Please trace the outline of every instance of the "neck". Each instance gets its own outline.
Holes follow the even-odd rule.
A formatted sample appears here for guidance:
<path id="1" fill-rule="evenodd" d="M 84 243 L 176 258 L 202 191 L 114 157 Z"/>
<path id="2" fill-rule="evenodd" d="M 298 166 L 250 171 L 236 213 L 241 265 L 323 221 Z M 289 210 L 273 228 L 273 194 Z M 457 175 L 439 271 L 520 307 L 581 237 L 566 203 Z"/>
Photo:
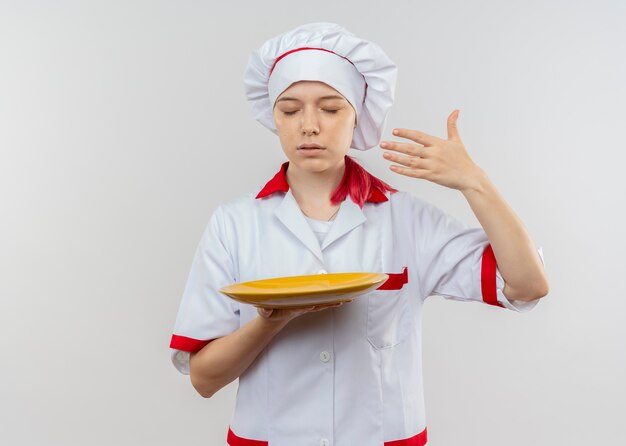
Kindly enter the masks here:
<path id="1" fill-rule="evenodd" d="M 301 206 L 330 206 L 330 196 L 335 191 L 342 179 L 345 169 L 345 162 L 342 160 L 341 164 L 332 167 L 320 172 L 313 172 L 300 169 L 294 164 L 290 162 L 286 174 L 287 181 L 294 197 Z"/>

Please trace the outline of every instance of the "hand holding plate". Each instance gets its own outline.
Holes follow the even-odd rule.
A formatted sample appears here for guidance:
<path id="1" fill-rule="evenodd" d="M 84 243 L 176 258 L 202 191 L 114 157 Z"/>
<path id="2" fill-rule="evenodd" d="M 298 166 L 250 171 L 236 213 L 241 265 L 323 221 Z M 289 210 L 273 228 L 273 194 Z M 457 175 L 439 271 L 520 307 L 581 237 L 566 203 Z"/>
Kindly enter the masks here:
<path id="1" fill-rule="evenodd" d="M 258 314 L 263 318 L 272 321 L 285 321 L 287 322 L 305 313 L 319 311 L 330 308 L 334 308 L 342 306 L 345 302 L 339 302 L 339 303 L 301 307 L 291 308 L 287 309 L 269 308 L 257 307 Z M 346 302 L 352 302 L 352 299 Z"/>

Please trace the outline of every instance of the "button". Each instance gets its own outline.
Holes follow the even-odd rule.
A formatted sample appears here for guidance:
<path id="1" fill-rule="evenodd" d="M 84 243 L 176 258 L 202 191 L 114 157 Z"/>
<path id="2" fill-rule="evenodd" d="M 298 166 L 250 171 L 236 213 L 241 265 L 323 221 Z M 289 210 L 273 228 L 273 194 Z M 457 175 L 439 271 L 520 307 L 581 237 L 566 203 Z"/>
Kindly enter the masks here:
<path id="1" fill-rule="evenodd" d="M 320 442 L 320 446 L 329 446 L 330 443 L 329 442 L 327 439 L 321 439 Z"/>
<path id="2" fill-rule="evenodd" d="M 329 361 L 331 357 L 331 354 L 327 351 L 322 351 L 320 354 L 320 360 L 325 363 Z"/>
<path id="3" fill-rule="evenodd" d="M 326 270 L 322 269 L 318 271 L 318 274 L 328 274 L 328 272 Z"/>

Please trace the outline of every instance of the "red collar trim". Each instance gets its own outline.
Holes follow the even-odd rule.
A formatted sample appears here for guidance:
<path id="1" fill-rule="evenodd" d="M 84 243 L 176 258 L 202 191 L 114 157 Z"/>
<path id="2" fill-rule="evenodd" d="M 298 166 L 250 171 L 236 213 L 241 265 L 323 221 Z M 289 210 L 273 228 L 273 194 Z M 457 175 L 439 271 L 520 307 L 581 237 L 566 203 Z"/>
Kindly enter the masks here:
<path id="1" fill-rule="evenodd" d="M 278 191 L 287 192 L 289 189 L 289 185 L 286 178 L 286 172 L 289 162 L 288 160 L 287 162 L 283 163 L 278 173 L 269 181 L 266 184 L 256 197 L 258 199 L 272 194 Z"/>
<path id="2" fill-rule="evenodd" d="M 280 169 L 273 178 L 269 180 L 255 198 L 257 199 L 265 197 L 279 191 L 286 192 L 289 190 L 289 185 L 286 178 L 286 172 L 290 161 L 283 163 Z M 388 201 L 387 197 L 380 189 L 373 187 L 369 196 L 366 202 L 381 202 Z"/>

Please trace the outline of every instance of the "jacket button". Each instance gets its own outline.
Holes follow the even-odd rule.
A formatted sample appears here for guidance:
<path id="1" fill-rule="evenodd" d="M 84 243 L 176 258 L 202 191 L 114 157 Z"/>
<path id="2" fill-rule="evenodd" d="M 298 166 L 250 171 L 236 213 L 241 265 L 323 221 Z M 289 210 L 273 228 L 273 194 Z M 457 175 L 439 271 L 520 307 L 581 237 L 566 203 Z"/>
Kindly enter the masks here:
<path id="1" fill-rule="evenodd" d="M 322 351 L 320 354 L 320 360 L 325 363 L 329 361 L 331 357 L 330 353 L 327 351 Z"/>
<path id="2" fill-rule="evenodd" d="M 328 274 L 328 272 L 324 269 L 322 269 L 318 271 L 318 274 Z"/>

